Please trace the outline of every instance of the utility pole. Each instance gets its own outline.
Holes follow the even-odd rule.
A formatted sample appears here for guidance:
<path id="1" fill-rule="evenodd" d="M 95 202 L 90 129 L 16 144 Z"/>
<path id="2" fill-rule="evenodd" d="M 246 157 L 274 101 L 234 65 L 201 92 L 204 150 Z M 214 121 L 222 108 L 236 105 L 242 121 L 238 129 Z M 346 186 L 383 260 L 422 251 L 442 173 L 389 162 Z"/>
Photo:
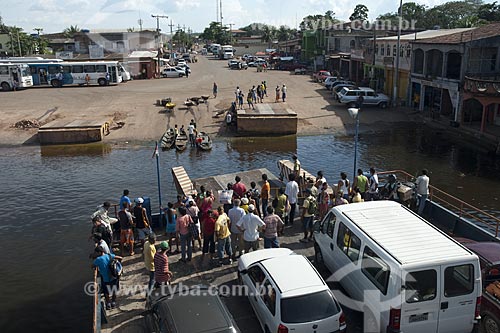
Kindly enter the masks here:
<path id="1" fill-rule="evenodd" d="M 152 13 L 151 17 L 156 18 L 157 22 L 157 39 L 158 45 L 157 64 L 157 74 L 159 78 L 160 76 L 160 55 L 161 47 L 160 36 L 159 19 L 162 18 L 168 18 L 168 16 L 164 15 L 153 15 Z"/>
<path id="2" fill-rule="evenodd" d="M 223 21 L 222 6 L 222 0 L 220 0 L 220 18 L 221 30 L 223 26 Z"/>
<path id="3" fill-rule="evenodd" d="M 20 40 L 19 34 L 20 32 L 18 29 L 17 34 L 17 39 L 19 52 L 19 56 L 22 57 L 22 52 Z"/>
<path id="4" fill-rule="evenodd" d="M 171 37 L 170 42 L 170 52 L 171 50 L 169 62 L 171 62 L 173 59 L 173 28 L 174 26 L 172 20 L 170 20 L 170 24 L 168 25 L 170 28 L 170 33 Z"/>
<path id="5" fill-rule="evenodd" d="M 398 93 L 399 77 L 400 55 L 400 40 L 401 36 L 402 20 L 402 0 L 400 0 L 399 15 L 398 26 L 397 41 L 397 45 L 396 64 L 393 83 L 394 84 L 393 99 L 393 105 L 395 106 L 397 105 Z"/>
<path id="6" fill-rule="evenodd" d="M 13 57 L 15 56 L 14 51 L 13 41 L 12 37 L 12 33 L 13 32 L 9 31 L 10 45 L 11 52 L 11 56 Z"/>
<path id="7" fill-rule="evenodd" d="M 216 21 L 218 24 L 219 20 L 219 0 L 216 0 Z"/>
<path id="8" fill-rule="evenodd" d="M 229 32 L 230 36 L 230 44 L 232 45 L 233 36 L 232 35 L 232 26 L 236 25 L 233 23 L 228 23 L 228 24 L 230 28 Z"/>

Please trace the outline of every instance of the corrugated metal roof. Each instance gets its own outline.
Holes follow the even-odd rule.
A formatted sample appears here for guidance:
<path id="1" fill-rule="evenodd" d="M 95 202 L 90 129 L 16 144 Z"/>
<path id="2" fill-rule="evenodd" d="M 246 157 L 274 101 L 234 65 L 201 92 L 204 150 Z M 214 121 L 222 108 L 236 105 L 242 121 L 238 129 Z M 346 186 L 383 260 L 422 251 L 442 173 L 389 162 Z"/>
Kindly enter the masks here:
<path id="1" fill-rule="evenodd" d="M 128 56 L 128 58 L 153 58 L 157 56 L 158 52 L 156 51 L 132 51 Z"/>
<path id="2" fill-rule="evenodd" d="M 458 28 L 456 29 L 449 29 L 431 30 L 427 30 L 415 33 L 405 34 L 400 36 L 400 39 L 404 41 L 413 40 L 418 40 L 438 37 L 457 33 L 461 33 L 467 31 L 475 29 L 473 28 Z M 388 37 L 383 37 L 375 39 L 378 41 L 397 41 L 397 36 L 392 36 Z"/>
<path id="3" fill-rule="evenodd" d="M 495 22 L 497 23 L 492 23 L 482 26 L 474 28 L 470 28 L 468 33 L 464 33 L 464 31 L 451 34 L 424 39 L 418 43 L 437 44 L 458 44 L 466 42 L 499 36 L 500 36 L 500 22 Z"/>
<path id="4" fill-rule="evenodd" d="M 391 201 L 373 201 L 339 206 L 339 210 L 352 220 L 361 229 L 402 264 L 411 264 L 430 260 L 437 261 L 472 255 L 469 251 L 434 227 L 403 207 L 399 204 Z"/>

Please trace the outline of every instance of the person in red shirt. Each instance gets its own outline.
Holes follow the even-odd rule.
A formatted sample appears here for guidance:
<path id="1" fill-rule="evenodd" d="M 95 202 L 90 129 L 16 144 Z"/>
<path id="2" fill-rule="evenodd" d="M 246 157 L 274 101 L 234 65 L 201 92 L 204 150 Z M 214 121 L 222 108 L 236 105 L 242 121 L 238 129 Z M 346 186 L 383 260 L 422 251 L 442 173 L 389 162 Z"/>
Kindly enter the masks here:
<path id="1" fill-rule="evenodd" d="M 208 212 L 208 217 L 204 220 L 203 227 L 204 232 L 203 235 L 203 246 L 202 255 L 207 253 L 214 254 L 215 252 L 215 240 L 214 238 L 215 224 L 218 217 L 218 211 L 214 210 Z"/>
<path id="2" fill-rule="evenodd" d="M 154 258 L 154 274 L 155 286 L 158 287 L 164 284 L 169 284 L 171 280 L 173 274 L 169 270 L 169 266 L 167 252 L 169 248 L 168 242 L 164 241 L 160 243 L 159 250 L 155 253 Z"/>
<path id="3" fill-rule="evenodd" d="M 236 176 L 235 179 L 235 183 L 232 188 L 234 197 L 239 199 L 240 198 L 244 197 L 244 195 L 247 191 L 246 186 L 241 182 L 241 178 L 238 176 Z"/>

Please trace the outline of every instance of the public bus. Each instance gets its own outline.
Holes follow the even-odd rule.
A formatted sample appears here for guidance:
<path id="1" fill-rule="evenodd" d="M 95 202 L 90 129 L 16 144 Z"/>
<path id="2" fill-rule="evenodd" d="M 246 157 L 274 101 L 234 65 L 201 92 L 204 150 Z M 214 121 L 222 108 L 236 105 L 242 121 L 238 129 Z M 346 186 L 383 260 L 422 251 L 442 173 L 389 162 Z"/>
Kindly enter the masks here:
<path id="1" fill-rule="evenodd" d="M 12 63 L 8 62 L 4 63 L 0 62 L 0 86 L 3 91 L 8 91 L 19 88 L 23 88 L 32 87 L 33 83 L 32 77 L 30 73 L 30 70 L 27 64 Z"/>
<path id="2" fill-rule="evenodd" d="M 28 63 L 33 80 L 33 85 L 37 86 L 50 85 L 54 87 L 59 87 L 65 85 L 98 85 L 102 86 L 120 84 L 123 80 L 122 72 L 125 71 L 122 65 L 117 61 L 98 61 L 76 62 L 64 62 L 56 62 L 40 63 L 36 62 Z"/>

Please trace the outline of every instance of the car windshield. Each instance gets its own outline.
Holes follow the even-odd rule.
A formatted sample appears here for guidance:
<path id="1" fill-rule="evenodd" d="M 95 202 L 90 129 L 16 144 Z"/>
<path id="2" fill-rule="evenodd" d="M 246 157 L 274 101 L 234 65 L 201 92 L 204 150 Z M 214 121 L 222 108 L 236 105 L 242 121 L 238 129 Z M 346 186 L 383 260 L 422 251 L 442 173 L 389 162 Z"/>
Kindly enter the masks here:
<path id="1" fill-rule="evenodd" d="M 339 309 L 330 291 L 325 290 L 317 293 L 297 297 L 285 298 L 281 300 L 281 312 L 282 316 L 281 320 L 285 323 L 301 323 L 319 320 L 330 317 L 338 313 Z"/>

